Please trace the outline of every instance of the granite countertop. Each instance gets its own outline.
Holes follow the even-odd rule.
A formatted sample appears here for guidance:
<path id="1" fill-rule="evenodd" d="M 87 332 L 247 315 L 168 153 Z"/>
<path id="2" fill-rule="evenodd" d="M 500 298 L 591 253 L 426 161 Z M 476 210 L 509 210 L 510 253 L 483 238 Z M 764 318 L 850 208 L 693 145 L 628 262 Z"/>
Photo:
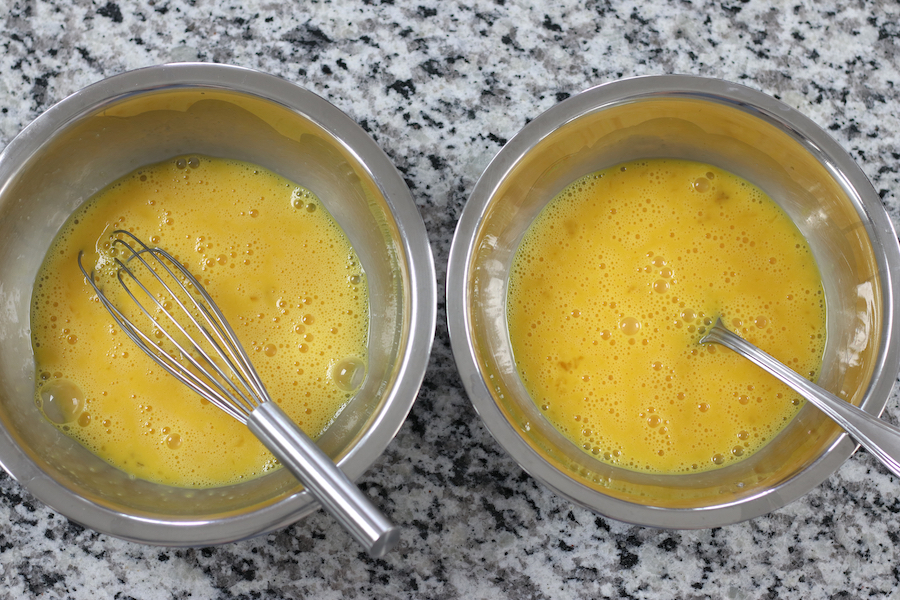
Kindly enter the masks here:
<path id="1" fill-rule="evenodd" d="M 456 221 L 479 174 L 502 145 L 530 120 L 559 101 L 593 85 L 639 74 L 688 73 L 728 79 L 771 94 L 813 118 L 860 163 L 898 226 L 900 222 L 900 4 L 890 0 L 764 2 L 752 0 L 561 0 L 557 2 L 390 0 L 284 2 L 188 0 L 140 0 L 116 3 L 99 0 L 8 0 L 0 26 L 0 147 L 48 107 L 84 86 L 120 72 L 159 63 L 192 60 L 228 63 L 258 69 L 297 83 L 326 98 L 362 125 L 388 154 L 408 182 L 426 224 L 434 253 L 441 298 L 449 248 Z M 441 299 L 434 349 L 422 389 L 408 419 L 383 456 L 360 480 L 363 487 L 379 489 L 385 510 L 405 526 L 400 548 L 381 561 L 368 558 L 322 512 L 268 536 L 212 548 L 178 549 L 137 545 L 85 529 L 40 504 L 9 476 L 0 475 L 0 598 L 322 598 L 827 598 L 899 598 L 900 483 L 869 455 L 861 450 L 819 487 L 775 513 L 736 525 L 699 531 L 662 531 L 614 522 L 564 501 L 524 473 L 488 434 L 464 393 L 452 359 Z M 896 387 L 884 417 L 896 423 L 900 417 Z"/>

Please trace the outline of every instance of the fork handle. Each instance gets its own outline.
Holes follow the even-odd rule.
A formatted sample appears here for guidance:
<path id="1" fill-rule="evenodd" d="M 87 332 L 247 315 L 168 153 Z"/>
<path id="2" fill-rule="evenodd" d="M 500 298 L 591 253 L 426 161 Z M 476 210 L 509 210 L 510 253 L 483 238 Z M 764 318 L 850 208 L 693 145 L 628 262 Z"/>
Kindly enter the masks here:
<path id="1" fill-rule="evenodd" d="M 276 403 L 270 401 L 262 403 L 250 413 L 246 423 L 252 433 L 286 466 L 323 507 L 330 514 L 364 547 L 372 557 L 379 558 L 394 548 L 399 540 L 400 531 L 308 436 L 298 427 Z"/>
<path id="2" fill-rule="evenodd" d="M 704 343 L 714 342 L 723 345 L 751 361 L 787 385 L 808 400 L 844 429 L 852 437 L 872 454 L 895 475 L 900 476 L 900 429 L 842 399 L 804 378 L 770 355 L 724 327 L 719 319 L 700 342 Z"/>

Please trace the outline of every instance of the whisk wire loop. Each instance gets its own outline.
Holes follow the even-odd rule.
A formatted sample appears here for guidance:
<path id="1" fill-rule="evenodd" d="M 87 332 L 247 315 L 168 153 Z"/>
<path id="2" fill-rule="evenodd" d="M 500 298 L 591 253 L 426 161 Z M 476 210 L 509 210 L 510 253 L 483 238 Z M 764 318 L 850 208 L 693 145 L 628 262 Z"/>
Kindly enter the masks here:
<path id="1" fill-rule="evenodd" d="M 189 271 L 167 251 L 159 248 L 150 248 L 132 235 L 132 239 L 142 246 L 142 250 L 136 252 L 131 246 L 121 240 L 117 240 L 151 269 L 141 255 L 145 253 L 150 253 L 166 271 L 195 308 L 204 318 L 209 327 L 215 332 L 218 343 L 211 336 L 208 329 L 198 322 L 191 311 L 183 304 L 181 300 L 161 278 L 157 276 L 158 280 L 190 319 L 212 347 L 224 355 L 223 346 L 227 354 L 229 367 L 236 373 L 240 373 L 249 383 L 256 401 L 249 411 L 260 401 L 269 400 L 266 389 L 253 365 L 221 311 L 206 290 L 193 274 Z M 179 321 L 161 307 L 174 325 L 187 335 Z M 165 258 L 178 272 L 182 279 L 175 275 L 166 263 L 160 257 Z M 183 279 L 188 281 L 193 292 L 185 284 Z M 198 300 L 197 295 L 201 297 L 203 301 Z M 129 275 L 134 276 L 129 270 Z"/>
<path id="2" fill-rule="evenodd" d="M 169 373 L 198 394 L 207 399 L 216 394 L 215 390 L 211 389 L 205 381 L 191 372 L 184 369 L 182 364 L 169 354 L 160 350 L 154 342 L 141 330 L 135 327 L 131 321 L 100 291 L 91 276 L 87 274 L 82 265 L 82 270 L 97 294 L 100 301 L 109 312 L 122 331 L 143 351 Z M 241 419 L 244 415 L 226 404 L 220 408 L 235 418 Z M 79 265 L 81 261 L 79 255 Z"/>
<path id="3" fill-rule="evenodd" d="M 243 396 L 241 389 L 237 388 L 238 398 L 225 386 L 220 382 L 227 377 L 219 365 L 206 357 L 195 341 L 188 335 L 186 330 L 150 292 L 126 265 L 117 259 L 120 270 L 118 274 L 119 283 L 145 316 L 157 326 L 157 330 L 177 349 L 183 359 L 199 373 L 203 373 L 206 377 L 198 377 L 195 373 L 156 344 L 151 345 L 154 351 L 151 355 L 159 364 L 161 358 L 179 371 L 178 375 L 182 382 L 186 379 L 196 384 L 202 397 L 218 405 L 220 401 L 224 409 L 234 416 L 243 417 L 239 398 Z M 132 280 L 156 306 L 159 311 L 165 314 L 179 332 L 191 341 L 195 352 L 200 355 L 213 370 L 217 377 L 203 369 L 203 365 L 195 358 L 194 354 L 184 347 L 152 313 L 146 308 L 123 280 L 123 274 L 127 274 Z M 129 320 L 128 327 L 134 329 L 133 323 Z M 142 337 L 146 337 L 141 330 L 136 330 Z"/>
<path id="4" fill-rule="evenodd" d="M 262 402 L 270 400 L 258 374 L 221 311 L 200 283 L 174 256 L 159 248 L 151 248 L 131 233 L 123 230 L 116 230 L 113 245 L 122 247 L 127 255 L 124 260 L 115 257 L 119 284 L 143 314 L 174 347 L 182 359 L 176 358 L 154 341 L 116 306 L 95 282 L 93 272 L 89 275 L 79 259 L 81 270 L 105 306 L 128 337 L 163 368 L 197 393 L 241 422 L 246 422 L 247 415 Z M 135 264 L 163 289 L 163 296 L 176 304 L 189 325 L 174 315 L 131 268 Z M 188 347 L 177 339 L 177 334 L 188 341 Z M 154 315 L 151 308 L 165 316 Z"/>
<path id="5" fill-rule="evenodd" d="M 250 412 L 259 404 L 252 394 L 258 392 L 247 384 L 247 380 L 233 377 L 239 371 L 234 361 L 239 355 L 230 341 L 224 336 L 218 321 L 214 319 L 206 305 L 200 303 L 160 257 L 166 258 L 184 277 L 193 278 L 174 258 L 163 250 L 144 248 L 138 252 L 129 244 L 118 239 L 114 242 L 123 246 L 132 254 L 124 262 L 116 258 L 119 268 L 117 276 L 120 284 L 145 315 L 155 324 L 160 332 L 177 348 L 188 363 L 206 376 L 216 389 L 239 410 Z M 213 353 L 207 353 L 196 339 L 166 307 L 164 303 L 152 293 L 125 263 L 137 258 L 156 281 L 163 287 L 171 300 L 175 302 L 190 322 L 212 349 Z M 194 350 L 214 372 L 215 376 L 203 370 L 203 366 L 190 351 L 186 350 L 160 321 L 149 312 L 135 295 L 123 278 L 126 274 L 156 306 L 157 310 L 165 315 L 176 330 L 189 340 Z M 207 327 L 200 323 L 188 307 L 162 278 L 156 268 L 162 268 L 178 286 L 217 335 L 218 341 L 212 337 Z M 155 258 L 156 269 L 145 260 L 145 253 Z M 203 291 L 194 279 L 191 283 L 194 290 Z M 206 398 L 214 403 L 220 398 Z M 213 356 L 219 357 L 219 361 L 213 360 Z M 228 371 L 219 362 L 223 362 Z"/>

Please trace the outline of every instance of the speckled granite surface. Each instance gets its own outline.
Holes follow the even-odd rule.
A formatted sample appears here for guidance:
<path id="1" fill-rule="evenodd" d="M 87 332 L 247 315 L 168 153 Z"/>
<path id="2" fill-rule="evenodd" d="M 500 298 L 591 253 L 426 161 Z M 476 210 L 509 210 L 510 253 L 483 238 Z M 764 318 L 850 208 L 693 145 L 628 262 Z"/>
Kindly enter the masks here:
<path id="1" fill-rule="evenodd" d="M 734 80 L 776 96 L 812 117 L 858 160 L 900 226 L 900 5 L 894 1 L 853 2 L 724 0 L 594 0 L 546 2 L 401 0 L 291 3 L 262 1 L 146 0 L 120 3 L 84 0 L 5 0 L 0 24 L 0 146 L 54 102 L 103 77 L 155 63 L 189 60 L 224 62 L 259 69 L 298 83 L 335 103 L 371 133 L 407 179 L 431 236 L 442 295 L 446 261 L 456 220 L 478 175 L 506 140 L 531 119 L 560 100 L 593 85 L 632 75 L 680 72 Z M 319 514 L 273 535 L 214 548 L 170 549 L 131 544 L 80 527 L 41 505 L 8 476 L 0 476 L 0 597 L 5 598 L 440 598 L 900 598 L 900 483 L 865 453 L 858 453 L 819 488 L 770 516 L 715 530 L 666 532 L 620 524 L 568 504 L 525 475 L 486 432 L 463 392 L 451 356 L 441 300 L 435 346 L 424 386 L 405 426 L 361 484 L 380 490 L 385 510 L 406 527 L 400 550 L 380 561 L 362 555 L 328 517 Z M 896 393 L 889 402 L 887 418 L 896 423 L 900 415 Z"/>

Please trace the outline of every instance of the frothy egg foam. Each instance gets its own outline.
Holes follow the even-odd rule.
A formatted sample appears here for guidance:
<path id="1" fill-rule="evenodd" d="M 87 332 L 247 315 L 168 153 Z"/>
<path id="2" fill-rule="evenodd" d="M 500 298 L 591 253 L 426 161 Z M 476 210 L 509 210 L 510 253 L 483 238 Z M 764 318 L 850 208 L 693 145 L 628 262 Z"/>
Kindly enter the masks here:
<path id="1" fill-rule="evenodd" d="M 556 428 L 590 455 L 614 465 L 642 472 L 669 473 L 699 472 L 731 464 L 752 454 L 774 437 L 797 413 L 803 402 L 798 395 L 745 359 L 715 344 L 702 346 L 697 342 L 718 315 L 734 331 L 813 381 L 818 375 L 825 343 L 825 302 L 819 272 L 809 247 L 788 216 L 763 191 L 731 173 L 709 165 L 680 160 L 654 159 L 626 163 L 584 177 L 565 188 L 537 217 L 518 248 L 510 274 L 507 311 L 510 338 L 519 374 L 535 403 Z"/>
<path id="2" fill-rule="evenodd" d="M 276 468 L 278 463 L 247 428 L 186 388 L 142 353 L 116 326 L 77 267 L 77 256 L 83 250 L 85 266 L 94 268 L 102 288 L 122 307 L 130 303 L 116 282 L 112 230 L 129 230 L 147 243 L 167 249 L 198 278 L 222 310 L 252 360 L 272 398 L 312 438 L 324 431 L 362 384 L 367 369 L 368 291 L 365 274 L 346 236 L 313 192 L 259 167 L 244 162 L 193 155 L 137 169 L 94 196 L 68 220 L 53 243 L 36 280 L 32 302 L 32 338 L 36 364 L 36 402 L 49 421 L 97 455 L 135 477 L 181 487 L 211 487 L 243 481 Z"/>

